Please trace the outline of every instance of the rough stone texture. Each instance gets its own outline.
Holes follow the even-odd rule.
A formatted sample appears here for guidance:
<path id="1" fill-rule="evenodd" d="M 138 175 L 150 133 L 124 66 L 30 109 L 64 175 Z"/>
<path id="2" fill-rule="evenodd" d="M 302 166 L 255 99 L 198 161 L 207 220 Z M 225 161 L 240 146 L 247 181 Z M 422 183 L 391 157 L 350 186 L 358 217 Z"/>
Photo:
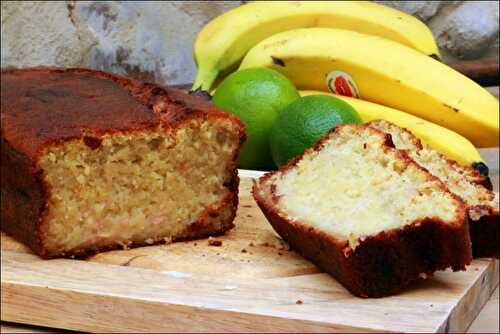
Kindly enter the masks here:
<path id="1" fill-rule="evenodd" d="M 81 66 L 106 70 L 145 80 L 171 84 L 192 82 L 196 69 L 192 55 L 192 44 L 198 31 L 212 18 L 247 1 L 181 1 L 177 2 L 73 1 L 1 1 L 1 67 L 14 66 L 19 67 L 40 65 Z M 445 61 L 452 62 L 460 58 L 498 57 L 498 1 L 376 1 L 415 15 L 428 23 L 435 34 Z"/>
<path id="2" fill-rule="evenodd" d="M 443 58 L 445 62 L 455 62 L 461 59 L 473 59 L 498 57 L 499 47 L 498 42 L 499 24 L 499 1 L 375 1 L 377 2 L 403 11 L 419 18 L 427 23 L 435 36 Z"/>
<path id="3" fill-rule="evenodd" d="M 1 66 L 17 66 L 22 67 L 43 64 L 50 65 L 73 66 L 80 65 L 85 54 L 90 44 L 80 41 L 75 27 L 69 18 L 67 4 L 61 1 L 24 2 L 20 1 L 1 1 Z"/>
<path id="4" fill-rule="evenodd" d="M 426 21 L 435 15 L 441 7 L 445 1 L 375 1 L 375 2 L 389 6 L 398 9 L 407 13 L 415 16 L 424 21 Z M 457 2 L 456 0 L 452 2 Z"/>
<path id="5" fill-rule="evenodd" d="M 480 58 L 499 58 L 500 40 L 498 32 L 495 40 L 488 49 L 486 53 Z"/>
<path id="6" fill-rule="evenodd" d="M 192 54 L 192 44 L 198 31 L 212 18 L 219 14 L 239 5 L 239 2 L 197 2 L 77 2 L 73 12 L 77 22 L 83 22 L 92 31 L 97 42 L 84 61 L 85 65 L 93 68 L 109 70 L 118 74 L 128 74 L 140 79 L 164 83 L 183 83 L 192 82 L 195 75 L 195 65 Z"/>
<path id="7" fill-rule="evenodd" d="M 193 82 L 196 69 L 192 54 L 192 44 L 197 33 L 210 19 L 230 9 L 241 5 L 239 1 L 146 2 L 96 1 L 48 1 L 36 2 L 2 1 L 1 28 L 2 43 L 1 54 L 1 65 L 19 67 L 41 65 L 80 66 L 107 70 L 119 74 L 129 75 L 139 79 L 172 84 Z"/>
<path id="8" fill-rule="evenodd" d="M 454 56 L 463 59 L 471 59 L 478 58 L 486 52 L 494 43 L 496 38 L 498 42 L 499 20 L 499 3 L 496 1 L 466 1 L 456 6 L 444 8 L 439 15 L 435 17 L 429 22 L 429 26 L 433 32 L 437 40 L 438 45 L 443 51 L 451 53 Z"/>

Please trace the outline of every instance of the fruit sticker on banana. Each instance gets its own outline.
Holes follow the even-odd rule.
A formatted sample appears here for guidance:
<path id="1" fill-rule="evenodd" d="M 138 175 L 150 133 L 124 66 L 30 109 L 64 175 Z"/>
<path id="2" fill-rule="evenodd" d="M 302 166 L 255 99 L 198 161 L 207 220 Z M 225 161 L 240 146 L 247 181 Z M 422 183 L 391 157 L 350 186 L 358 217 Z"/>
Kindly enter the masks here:
<path id="1" fill-rule="evenodd" d="M 356 98 L 360 98 L 359 91 L 355 82 L 350 75 L 345 72 L 341 71 L 332 71 L 326 76 L 327 85 L 330 91 L 335 94 L 350 97 Z"/>

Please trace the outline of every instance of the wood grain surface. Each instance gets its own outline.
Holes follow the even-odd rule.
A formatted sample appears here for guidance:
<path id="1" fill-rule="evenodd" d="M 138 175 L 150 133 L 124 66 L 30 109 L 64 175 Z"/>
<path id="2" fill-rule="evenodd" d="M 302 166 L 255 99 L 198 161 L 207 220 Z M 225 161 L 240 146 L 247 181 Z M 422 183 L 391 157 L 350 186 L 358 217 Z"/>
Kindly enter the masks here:
<path id="1" fill-rule="evenodd" d="M 102 253 L 83 261 L 60 259 L 45 261 L 33 255 L 22 245 L 2 233 L 1 276 L 1 320 L 5 321 L 84 331 L 161 331 L 258 332 L 300 332 L 371 331 L 410 332 L 463 331 L 467 329 L 498 284 L 498 261 L 486 259 L 477 260 L 464 272 L 454 273 L 447 271 L 437 273 L 434 277 L 418 281 L 400 295 L 378 299 L 361 299 L 352 296 L 335 280 L 295 253 L 275 234 L 250 196 L 251 177 L 243 177 L 240 190 L 241 200 L 235 228 L 220 239 L 222 243 L 221 247 L 209 246 L 207 240 L 201 240 Z M 494 173 L 498 174 L 498 166 L 491 166 Z"/>
<path id="2" fill-rule="evenodd" d="M 334 280 L 288 249 L 272 231 L 248 196 L 248 190 L 251 185 L 248 179 L 242 182 L 242 201 L 236 222 L 237 228 L 224 237 L 222 247 L 209 247 L 204 240 L 188 243 L 146 247 L 133 250 L 104 253 L 85 261 L 57 260 L 41 261 L 20 244 L 1 234 L 2 306 L 0 332 L 5 333 L 53 333 L 61 330 L 32 326 L 27 324 L 90 331 L 210 331 L 355 331 L 463 331 L 479 312 L 477 317 L 469 328 L 470 332 L 499 332 L 498 261 L 477 259 L 464 273 L 441 272 L 429 279 L 418 282 L 405 292 L 397 296 L 373 300 L 358 299 L 350 295 Z M 481 153 L 490 167 L 493 184 L 498 192 L 498 149 L 484 149 Z M 480 309 L 495 285 L 495 292 L 480 314 Z M 490 87 L 489 91 L 498 98 L 498 87 Z M 256 172 L 245 172 L 250 177 L 260 175 Z"/>
<path id="3" fill-rule="evenodd" d="M 467 333 L 500 333 L 500 325 L 499 316 L 500 312 L 499 307 L 499 290 L 498 285 L 494 292 L 477 317 L 473 322 L 469 328 Z"/>

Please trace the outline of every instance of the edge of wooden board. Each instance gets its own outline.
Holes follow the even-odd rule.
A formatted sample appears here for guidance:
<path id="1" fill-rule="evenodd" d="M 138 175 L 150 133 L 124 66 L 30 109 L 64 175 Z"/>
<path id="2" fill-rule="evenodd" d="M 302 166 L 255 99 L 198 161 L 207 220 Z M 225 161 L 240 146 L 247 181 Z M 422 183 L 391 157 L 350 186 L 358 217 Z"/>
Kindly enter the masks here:
<path id="1" fill-rule="evenodd" d="M 454 308 L 444 323 L 437 328 L 435 332 L 451 333 L 462 332 L 466 331 L 483 308 L 499 283 L 499 260 L 488 260 L 480 259 L 477 261 L 489 261 L 490 263 L 477 279 L 470 286 Z"/>
<path id="2" fill-rule="evenodd" d="M 255 296 L 251 287 L 256 283 L 237 282 L 240 295 L 236 298 L 232 297 L 232 280 L 195 277 L 178 277 L 153 270 L 62 259 L 45 261 L 39 259 L 34 255 L 3 251 L 1 271 L 1 319 L 5 321 L 76 330 L 104 332 L 129 331 L 184 332 L 189 328 L 211 332 L 327 332 L 347 331 L 352 332 L 381 331 L 376 329 L 329 323 L 321 319 L 302 319 L 304 305 L 296 305 L 291 296 L 289 305 L 280 304 L 271 310 L 268 303 L 278 297 L 286 300 L 285 291 L 276 289 L 280 283 L 267 281 L 263 284 L 259 296 Z M 32 306 L 37 306 L 37 317 L 33 318 Z M 196 288 L 200 293 L 195 296 L 192 291 Z M 242 301 L 241 292 L 245 295 Z"/>
<path id="3" fill-rule="evenodd" d="M 385 326 L 382 318 L 379 326 L 353 325 L 329 322 L 328 317 L 315 311 L 328 304 L 311 302 L 299 305 L 295 303 L 295 296 L 289 294 L 279 281 L 259 279 L 248 282 L 240 280 L 194 276 L 185 277 L 154 270 L 63 259 L 44 261 L 34 255 L 7 251 L 3 251 L 1 259 L 1 320 L 6 321 L 74 330 L 103 332 L 132 331 L 180 332 L 190 330 L 216 332 L 329 332 L 403 331 L 407 328 L 403 315 L 400 327 Z M 455 306 L 450 309 L 441 309 L 442 320 L 420 330 L 426 332 L 462 332 L 466 330 L 498 284 L 498 260 L 478 260 L 482 269 Z M 256 282 L 260 286 L 259 295 L 255 295 Z M 238 298 L 232 295 L 236 285 L 238 290 Z M 34 305 L 37 309 L 35 317 L 33 310 Z"/>

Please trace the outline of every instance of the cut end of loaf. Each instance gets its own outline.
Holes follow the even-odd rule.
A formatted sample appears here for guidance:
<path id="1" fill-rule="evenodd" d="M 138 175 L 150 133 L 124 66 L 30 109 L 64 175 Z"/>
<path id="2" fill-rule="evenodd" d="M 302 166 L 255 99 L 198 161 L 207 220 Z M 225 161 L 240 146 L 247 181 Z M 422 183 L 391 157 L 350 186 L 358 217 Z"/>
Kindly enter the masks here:
<path id="1" fill-rule="evenodd" d="M 345 125 L 337 127 L 326 135 L 313 147 L 277 171 L 266 174 L 253 186 L 253 194 L 259 206 L 277 233 L 301 254 L 332 275 L 353 294 L 362 297 L 382 297 L 402 291 L 411 282 L 422 276 L 450 267 L 454 270 L 463 270 L 472 259 L 465 205 L 459 198 L 448 191 L 444 184 L 410 159 L 403 151 L 395 149 L 389 135 L 365 125 Z"/>
<path id="2" fill-rule="evenodd" d="M 48 190 L 49 204 L 45 211 L 45 219 L 40 227 L 44 248 L 48 257 L 58 254 L 82 254 L 94 250 L 134 244 L 152 244 L 157 242 L 219 234 L 232 227 L 237 201 L 237 189 L 238 181 L 235 169 L 235 162 L 242 135 L 237 123 L 225 118 L 193 118 L 174 127 L 149 129 L 136 132 L 119 132 L 96 136 L 88 135 L 82 140 L 75 140 L 49 147 L 40 158 L 44 181 Z"/>
<path id="3" fill-rule="evenodd" d="M 457 224 L 457 199 L 444 191 L 440 182 L 431 178 L 416 165 L 408 162 L 397 150 L 387 150 L 384 144 L 386 138 L 378 132 L 366 130 L 361 132 L 355 127 L 343 127 L 338 129 L 339 134 L 324 142 L 319 150 L 307 153 L 291 168 L 282 173 L 276 173 L 262 184 L 266 197 L 274 196 L 277 208 L 288 216 L 290 220 L 300 222 L 333 235 L 338 239 L 348 241 L 350 247 L 355 248 L 361 239 L 390 229 L 399 229 L 427 218 L 437 218 L 449 224 Z"/>

